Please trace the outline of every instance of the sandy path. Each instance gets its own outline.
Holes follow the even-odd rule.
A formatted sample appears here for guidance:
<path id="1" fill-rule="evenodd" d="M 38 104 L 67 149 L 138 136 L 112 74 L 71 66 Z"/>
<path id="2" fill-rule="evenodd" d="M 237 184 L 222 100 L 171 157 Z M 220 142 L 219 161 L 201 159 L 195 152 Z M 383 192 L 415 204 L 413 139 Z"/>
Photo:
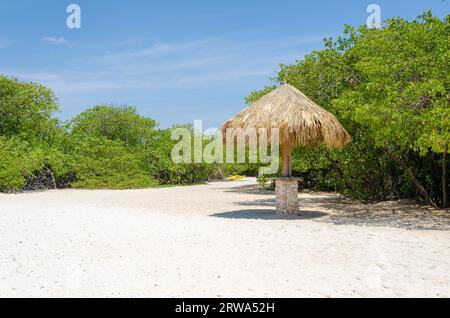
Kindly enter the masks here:
<path id="1" fill-rule="evenodd" d="M 229 183 L 215 183 L 200 186 L 121 191 L 83 191 L 69 190 L 13 195 L 0 194 L 0 297 L 29 296 L 52 296 L 224 297 L 292 297 L 413 296 L 450 297 L 450 231 L 444 227 L 439 230 L 411 230 L 395 226 L 376 226 L 368 222 L 362 226 L 353 224 L 340 216 L 342 205 L 335 204 L 338 196 L 333 195 L 301 194 L 303 216 L 291 219 L 280 218 L 273 214 L 273 195 L 254 190 L 254 180 Z"/>

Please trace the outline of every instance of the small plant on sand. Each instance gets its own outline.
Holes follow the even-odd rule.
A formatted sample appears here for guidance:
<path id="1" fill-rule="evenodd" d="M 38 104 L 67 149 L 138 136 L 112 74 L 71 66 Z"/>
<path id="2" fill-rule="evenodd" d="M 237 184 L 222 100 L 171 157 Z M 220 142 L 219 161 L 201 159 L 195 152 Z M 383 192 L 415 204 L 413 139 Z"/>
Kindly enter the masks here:
<path id="1" fill-rule="evenodd" d="M 259 176 L 258 178 L 257 176 L 257 181 L 259 185 L 262 189 L 265 189 L 270 179 L 266 176 Z"/>

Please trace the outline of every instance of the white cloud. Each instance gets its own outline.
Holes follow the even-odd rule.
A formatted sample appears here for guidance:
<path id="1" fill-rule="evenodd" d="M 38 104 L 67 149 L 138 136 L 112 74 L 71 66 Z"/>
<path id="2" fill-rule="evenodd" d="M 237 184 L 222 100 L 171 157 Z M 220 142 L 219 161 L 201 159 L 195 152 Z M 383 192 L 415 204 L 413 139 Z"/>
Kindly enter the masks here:
<path id="1" fill-rule="evenodd" d="M 118 82 L 109 80 L 98 80 L 90 78 L 77 78 L 80 76 L 74 76 L 69 74 L 59 73 L 51 73 L 38 71 L 34 72 L 23 72 L 17 71 L 6 73 L 8 74 L 12 74 L 20 80 L 25 81 L 37 82 L 54 89 L 57 93 L 72 94 L 85 93 L 103 91 L 113 91 L 124 87 L 124 85 Z"/>
<path id="2" fill-rule="evenodd" d="M 41 40 L 45 42 L 58 45 L 63 44 L 67 44 L 68 42 L 63 38 L 65 37 L 61 37 L 45 36 L 47 37 L 43 37 Z"/>
<path id="3" fill-rule="evenodd" d="M 94 63 L 90 68 L 105 70 L 110 77 L 113 73 L 120 74 L 121 79 L 139 78 L 141 82 L 150 77 L 157 78 L 159 74 L 167 81 L 171 76 L 179 77 L 185 74 L 189 77 L 199 75 L 203 79 L 203 73 L 213 74 L 213 78 L 218 78 L 217 74 L 233 72 L 237 74 L 242 74 L 242 69 L 247 69 L 250 64 L 254 67 L 249 73 L 253 75 L 256 71 L 259 75 L 262 69 L 269 69 L 276 70 L 279 62 L 287 63 L 295 62 L 295 58 L 301 58 L 302 47 L 309 44 L 322 42 L 323 36 L 312 35 L 314 36 L 286 36 L 281 38 L 261 39 L 253 39 L 247 36 L 232 37 L 222 36 L 191 41 L 169 42 L 164 43 L 160 42 L 153 45 L 138 49 L 129 48 L 124 50 L 116 50 L 89 60 Z"/>
<path id="4" fill-rule="evenodd" d="M 136 50 L 127 50 L 120 52 L 116 53 L 108 54 L 98 57 L 98 61 L 108 63 L 112 61 L 115 62 L 119 60 L 134 60 L 138 58 L 148 59 L 149 58 L 154 59 L 166 56 L 169 54 L 176 54 L 185 51 L 198 49 L 199 47 L 207 45 L 219 40 L 221 38 L 215 37 L 217 38 L 207 38 L 196 41 L 176 42 L 159 42 L 152 45 L 151 46 Z"/>
<path id="5" fill-rule="evenodd" d="M 312 43 L 318 45 L 324 39 L 321 35 L 301 36 L 296 35 L 266 38 L 245 36 L 221 36 L 188 41 L 158 42 L 151 45 L 143 46 L 136 40 L 131 40 L 118 47 L 114 45 L 112 49 L 95 56 L 91 54 L 73 59 L 70 65 L 55 65 L 50 69 L 16 71 L 10 73 L 24 80 L 37 81 L 55 90 L 57 95 L 64 98 L 71 98 L 88 95 L 99 96 L 105 100 L 147 95 L 166 89 L 178 89 L 182 90 L 203 89 L 233 85 L 245 85 L 249 83 L 257 83 L 275 76 L 280 63 L 293 63 L 309 50 L 307 45 Z M 65 38 L 45 37 L 43 41 L 56 44 L 66 44 Z"/>
<path id="6" fill-rule="evenodd" d="M 36 82 L 45 83 L 53 81 L 58 81 L 62 79 L 62 75 L 60 74 L 53 73 L 42 71 L 37 71 L 33 72 L 29 71 L 12 71 L 6 70 L 8 71 L 3 71 L 7 74 L 10 74 L 19 79 L 25 81 L 29 81 Z"/>

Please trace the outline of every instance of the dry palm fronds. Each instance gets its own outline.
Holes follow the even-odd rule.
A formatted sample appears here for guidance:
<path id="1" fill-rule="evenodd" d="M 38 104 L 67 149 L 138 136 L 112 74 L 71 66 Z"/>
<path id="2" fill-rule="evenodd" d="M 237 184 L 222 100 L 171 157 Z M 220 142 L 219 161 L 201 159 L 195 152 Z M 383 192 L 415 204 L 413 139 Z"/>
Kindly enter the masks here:
<path id="1" fill-rule="evenodd" d="M 225 123 L 223 129 L 226 137 L 225 129 L 230 128 L 255 128 L 257 132 L 261 129 L 266 129 L 269 135 L 272 128 L 278 128 L 282 145 L 286 141 L 295 146 L 324 144 L 331 148 L 340 148 L 351 141 L 351 137 L 338 121 L 336 117 L 319 106 L 298 90 L 289 84 L 285 84 L 260 99 L 252 105 L 246 108 L 240 113 Z"/>

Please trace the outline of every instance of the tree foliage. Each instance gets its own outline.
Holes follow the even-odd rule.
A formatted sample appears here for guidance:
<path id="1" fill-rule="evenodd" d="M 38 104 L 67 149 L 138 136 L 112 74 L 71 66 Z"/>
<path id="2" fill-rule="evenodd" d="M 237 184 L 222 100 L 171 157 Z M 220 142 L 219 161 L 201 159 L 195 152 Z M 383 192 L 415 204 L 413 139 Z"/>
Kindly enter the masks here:
<path id="1" fill-rule="evenodd" d="M 342 37 L 325 40 L 326 49 L 307 54 L 304 59 L 292 65 L 282 65 L 276 81 L 280 83 L 287 81 L 298 88 L 322 106 L 336 115 L 353 137 L 353 143 L 340 153 L 323 149 L 297 151 L 294 156 L 294 171 L 308 179 L 319 188 L 327 185 L 353 197 L 365 200 L 378 200 L 419 195 L 432 205 L 443 204 L 448 178 L 439 174 L 446 169 L 445 155 L 448 151 L 448 144 L 450 140 L 449 74 L 450 64 L 450 16 L 440 20 L 428 11 L 410 22 L 400 18 L 389 19 L 383 29 L 368 29 L 364 26 L 358 29 L 347 26 Z M 254 92 L 246 99 L 250 103 L 271 89 L 267 87 L 258 92 Z"/>
<path id="2" fill-rule="evenodd" d="M 44 141 L 51 137 L 57 127 L 58 121 L 53 117 L 53 113 L 58 110 L 56 99 L 52 91 L 37 83 L 24 83 L 17 80 L 0 75 L 0 135 L 5 136 L 20 136 L 22 139 Z"/>

